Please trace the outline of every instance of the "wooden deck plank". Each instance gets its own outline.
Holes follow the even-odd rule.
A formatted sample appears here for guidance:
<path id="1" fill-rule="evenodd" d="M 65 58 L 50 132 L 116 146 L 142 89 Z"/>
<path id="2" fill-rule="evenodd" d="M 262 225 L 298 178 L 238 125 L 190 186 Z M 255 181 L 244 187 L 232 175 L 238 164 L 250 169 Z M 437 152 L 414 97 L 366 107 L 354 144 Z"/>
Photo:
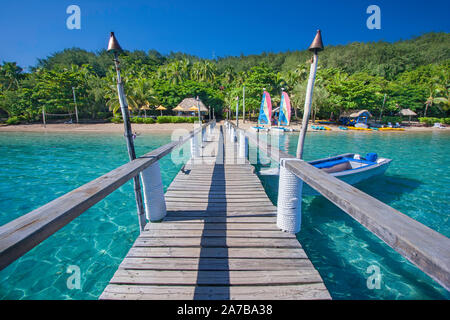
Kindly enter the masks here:
<path id="1" fill-rule="evenodd" d="M 208 144 L 217 144 L 214 152 L 219 158 L 218 164 L 204 148 L 207 164 L 198 165 L 198 159 L 189 160 L 169 186 L 165 195 L 167 215 L 161 223 L 148 223 L 124 259 L 100 298 L 105 299 L 331 299 L 319 275 L 294 235 L 282 232 L 276 226 L 276 208 L 267 196 L 254 168 L 244 159 L 236 158 L 236 146 L 217 130 Z M 225 138 L 223 151 L 218 150 L 218 141 Z"/>
<path id="2" fill-rule="evenodd" d="M 154 237 L 158 238 L 173 237 L 173 238 L 180 237 L 201 237 L 205 238 L 212 237 L 223 237 L 223 232 L 220 230 L 151 230 L 147 231 L 143 231 L 139 238 L 145 238 Z M 259 230 L 255 231 L 243 230 L 227 230 L 226 237 L 257 238 L 289 238 L 296 239 L 294 235 L 276 230 Z"/>
<path id="3" fill-rule="evenodd" d="M 239 237 L 230 238 L 222 235 L 222 237 L 208 238 L 207 239 L 199 238 L 145 238 L 139 237 L 134 244 L 135 247 L 194 247 L 198 246 L 205 247 L 224 247 L 228 248 L 235 247 L 245 248 L 247 247 L 254 248 L 258 247 L 267 248 L 298 248 L 298 241 L 295 239 L 284 239 L 262 238 L 250 239 L 252 238 L 237 238 Z"/>
<path id="4" fill-rule="evenodd" d="M 193 286 L 144 286 L 122 285 L 112 285 L 108 286 L 100 299 L 122 300 L 126 299 L 131 300 L 163 300 L 167 299 L 176 300 L 189 300 L 193 299 L 208 300 L 218 300 L 233 299 L 243 300 L 251 298 L 253 300 L 281 300 L 304 299 L 310 300 L 323 299 L 332 299 L 323 283 L 314 283 L 314 284 L 279 286 L 237 286 L 233 287 L 225 286 L 203 286 L 199 287 Z"/>
<path id="5" fill-rule="evenodd" d="M 253 258 L 258 259 L 262 258 L 291 259 L 296 258 L 300 259 L 307 258 L 306 253 L 300 248 L 199 248 L 201 247 L 193 248 L 189 247 L 185 248 L 180 248 L 158 247 L 154 248 L 150 247 L 149 248 L 141 247 L 132 247 L 126 257 L 160 257 L 197 258 L 201 256 L 203 258 Z"/>
<path id="6" fill-rule="evenodd" d="M 185 217 L 191 216 L 195 216 L 206 217 L 204 216 L 217 217 L 215 216 L 223 217 L 225 214 L 227 217 L 242 216 L 271 216 L 275 217 L 277 212 L 273 208 L 265 209 L 267 208 L 261 209 L 250 208 L 244 212 L 227 208 L 227 209 L 215 211 L 197 210 L 176 210 L 174 209 L 167 212 L 167 217 L 176 216 L 180 216 L 178 217 L 187 216 Z"/>
<path id="7" fill-rule="evenodd" d="M 275 259 L 265 258 L 264 263 L 259 259 L 238 258 L 234 259 L 220 258 L 172 258 L 125 258 L 119 268 L 126 269 L 164 270 L 188 270 L 192 271 L 199 270 L 208 270 L 212 271 L 217 270 L 248 270 L 246 271 L 257 270 L 261 271 L 266 270 L 283 270 L 298 269 L 306 267 L 311 269 L 313 266 L 309 259 Z"/>
<path id="8" fill-rule="evenodd" d="M 203 230 L 206 228 L 209 230 L 222 230 L 225 232 L 228 230 L 278 230 L 275 224 L 255 223 L 205 223 L 201 222 L 195 223 L 186 223 L 181 222 L 177 223 L 148 223 L 144 230 L 166 230 L 170 229 L 181 230 L 197 230 L 195 229 Z"/>
<path id="9" fill-rule="evenodd" d="M 254 286 L 267 285 L 305 284 L 323 282 L 315 268 L 306 268 L 287 270 L 241 271 L 222 271 L 218 270 L 214 271 L 200 271 L 160 270 L 140 270 L 118 269 L 110 283 L 115 284 L 132 284 L 155 285 L 228 285 L 232 286 L 237 285 L 250 285 Z"/>
<path id="10" fill-rule="evenodd" d="M 164 221 L 175 223 L 179 222 L 190 223 L 196 223 L 200 222 L 211 223 L 249 223 L 247 222 L 256 223 L 273 223 L 277 222 L 275 216 L 214 216 L 182 216 L 172 215 L 165 218 Z"/>

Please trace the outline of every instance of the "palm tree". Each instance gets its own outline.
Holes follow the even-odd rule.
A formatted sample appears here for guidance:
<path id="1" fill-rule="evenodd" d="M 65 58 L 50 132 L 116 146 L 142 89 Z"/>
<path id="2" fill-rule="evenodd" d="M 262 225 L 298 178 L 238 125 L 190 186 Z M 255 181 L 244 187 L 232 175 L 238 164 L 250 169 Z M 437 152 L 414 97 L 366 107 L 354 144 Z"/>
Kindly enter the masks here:
<path id="1" fill-rule="evenodd" d="M 4 86 L 6 86 L 6 90 L 10 90 L 15 84 L 16 89 L 20 87 L 19 82 L 19 81 L 22 77 L 22 73 L 23 69 L 18 66 L 17 66 L 16 62 L 4 62 L 3 66 L 0 66 L 0 82 L 4 82 Z"/>
<path id="2" fill-rule="evenodd" d="M 175 60 L 170 63 L 165 65 L 158 68 L 157 73 L 157 77 L 161 79 L 166 79 L 172 84 L 178 84 L 185 80 L 189 78 L 190 62 L 186 59 L 181 60 Z"/>
<path id="3" fill-rule="evenodd" d="M 129 105 L 133 111 L 140 111 L 141 108 L 146 105 L 153 105 L 160 104 L 151 85 L 151 81 L 147 79 L 143 78 L 132 80 L 130 84 L 130 89 L 127 96 L 128 101 Z"/>
<path id="4" fill-rule="evenodd" d="M 448 76 L 445 72 L 441 72 L 433 77 L 428 84 L 429 93 L 429 97 L 425 103 L 425 107 L 424 116 L 425 118 L 429 107 L 431 107 L 434 103 L 438 107 L 441 112 L 444 112 L 450 108 L 449 99 L 449 81 Z M 444 109 L 441 108 L 441 105 L 444 105 Z"/>
<path id="5" fill-rule="evenodd" d="M 231 84 L 233 80 L 234 80 L 236 75 L 232 67 L 227 67 L 222 74 L 222 77 L 226 85 L 227 85 Z"/>
<path id="6" fill-rule="evenodd" d="M 217 71 L 215 64 L 212 63 L 208 61 L 197 61 L 192 65 L 191 72 L 191 79 L 198 81 L 213 82 L 215 79 Z"/>
<path id="7" fill-rule="evenodd" d="M 295 69 L 291 70 L 285 75 L 285 79 L 286 79 L 290 87 L 294 87 L 297 83 L 300 83 L 304 81 L 308 78 L 308 69 L 305 64 L 299 64 Z"/>
<path id="8" fill-rule="evenodd" d="M 215 64 L 208 61 L 204 61 L 201 66 L 202 74 L 202 80 L 206 81 L 207 82 L 212 82 L 215 80 L 217 72 L 217 69 Z"/>
<path id="9" fill-rule="evenodd" d="M 196 81 L 200 81 L 202 76 L 201 73 L 202 73 L 201 62 L 199 61 L 197 61 L 193 63 L 190 74 L 191 79 Z"/>

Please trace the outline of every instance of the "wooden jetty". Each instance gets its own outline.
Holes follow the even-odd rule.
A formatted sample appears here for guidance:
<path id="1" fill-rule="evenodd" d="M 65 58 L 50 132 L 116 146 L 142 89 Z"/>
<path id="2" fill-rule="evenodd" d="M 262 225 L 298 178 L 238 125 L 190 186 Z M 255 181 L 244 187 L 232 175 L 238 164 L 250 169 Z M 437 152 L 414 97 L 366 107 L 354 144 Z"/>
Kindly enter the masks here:
<path id="1" fill-rule="evenodd" d="M 203 157 L 191 159 L 173 180 L 165 195 L 167 210 L 167 217 L 161 223 L 148 223 L 121 264 L 100 298 L 105 299 L 331 299 L 321 278 L 294 235 L 280 231 L 276 226 L 276 208 L 268 198 L 251 164 L 245 159 L 239 158 L 235 143 L 223 132 L 223 128 L 218 126 L 205 144 Z"/>

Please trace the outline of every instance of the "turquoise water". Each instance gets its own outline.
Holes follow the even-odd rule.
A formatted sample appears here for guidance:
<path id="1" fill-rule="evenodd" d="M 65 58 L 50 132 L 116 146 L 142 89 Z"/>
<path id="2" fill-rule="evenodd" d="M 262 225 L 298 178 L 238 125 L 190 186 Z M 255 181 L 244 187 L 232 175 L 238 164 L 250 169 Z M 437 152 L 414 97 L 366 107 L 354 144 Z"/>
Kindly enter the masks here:
<path id="1" fill-rule="evenodd" d="M 132 185 L 130 181 L 18 260 L 0 272 L 0 299 L 97 299 L 139 233 Z M 449 299 L 449 293 L 339 209 L 322 197 L 306 197 L 303 204 L 302 230 L 297 236 L 323 278 L 334 299 Z M 408 134 L 402 133 L 315 132 L 307 135 L 305 154 L 307 160 L 347 152 L 367 153 L 374 152 L 394 160 L 385 175 L 356 185 L 362 190 L 447 236 L 450 232 L 448 205 L 450 201 L 449 174 L 450 134 L 443 132 Z M 0 133 L 0 204 L 0 226 L 127 162 L 126 146 L 121 134 L 68 134 Z M 141 135 L 136 141 L 137 154 L 140 155 L 170 141 L 170 135 Z M 165 189 L 182 166 L 172 164 L 169 156 L 160 161 Z M 380 289 L 368 289 L 366 283 L 369 274 L 365 271 L 371 265 L 378 266 L 382 275 Z M 71 274 L 66 271 L 72 265 L 80 267 L 81 289 L 68 289 L 67 281 Z M 276 203 L 277 179 L 261 176 L 270 198 Z M 284 135 L 280 146 L 295 154 L 297 135 Z"/>
<path id="2" fill-rule="evenodd" d="M 0 272 L 0 299 L 97 299 L 138 235 L 139 231 L 132 182 L 129 182 L 74 220 L 21 258 Z M 0 204 L 0 226 L 104 174 L 128 161 L 126 145 L 122 134 L 68 134 L 0 133 L 0 140 Z M 141 135 L 136 140 L 136 154 L 141 155 L 171 141 L 169 135 Z M 160 161 L 164 187 L 168 186 L 180 169 L 181 165 L 173 165 L 169 155 Z M 78 266 L 80 271 L 81 289 L 68 289 L 67 282 L 73 271 L 67 273 L 69 266 Z"/>
<path id="3" fill-rule="evenodd" d="M 334 299 L 450 299 L 448 292 L 324 197 L 304 197 L 302 211 L 302 228 L 297 237 L 320 274 Z M 450 134 L 445 132 L 401 133 L 318 132 L 310 132 L 306 139 L 304 154 L 305 160 L 311 160 L 349 152 L 364 154 L 372 152 L 394 160 L 385 174 L 360 183 L 356 187 L 448 237 L 450 236 L 449 210 L 450 196 L 450 175 L 449 171 L 450 159 Z M 298 135 L 289 134 L 281 137 L 280 148 L 295 156 Z M 277 178 L 265 176 L 260 177 L 272 201 L 276 204 L 278 183 Z M 381 276 L 380 289 L 368 289 L 367 280 L 374 272 L 366 272 L 370 265 L 378 266 Z"/>

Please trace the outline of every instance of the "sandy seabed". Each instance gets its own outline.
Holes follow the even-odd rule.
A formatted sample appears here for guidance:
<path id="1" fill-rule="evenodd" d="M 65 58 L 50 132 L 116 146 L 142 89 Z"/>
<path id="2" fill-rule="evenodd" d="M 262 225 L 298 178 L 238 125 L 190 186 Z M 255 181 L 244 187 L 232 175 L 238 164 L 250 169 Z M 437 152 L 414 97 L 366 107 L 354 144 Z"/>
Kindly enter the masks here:
<path id="1" fill-rule="evenodd" d="M 107 123 L 100 123 L 96 124 L 47 124 L 44 128 L 43 124 L 36 124 L 0 126 L 0 132 L 66 132 L 75 133 L 79 132 L 84 133 L 105 133 L 112 132 L 116 133 L 124 132 L 124 128 L 123 124 Z M 168 123 L 160 124 L 156 123 L 154 124 L 132 124 L 132 131 L 139 133 L 169 133 L 177 129 L 182 129 L 190 131 L 194 128 L 192 123 Z M 411 132 L 438 131 L 448 131 L 449 127 L 442 129 L 427 127 L 406 127 L 404 131 L 384 131 L 387 132 L 396 132 L 400 133 Z M 244 124 L 241 119 L 238 124 L 242 128 L 247 129 L 258 124 L 255 122 L 246 121 Z M 339 129 L 337 125 L 325 125 L 333 131 L 346 132 Z M 298 130 L 300 129 L 300 124 L 294 123 L 291 128 Z M 357 131 L 360 132 L 371 132 L 369 131 Z M 222 120 L 219 124 L 223 124 Z"/>

